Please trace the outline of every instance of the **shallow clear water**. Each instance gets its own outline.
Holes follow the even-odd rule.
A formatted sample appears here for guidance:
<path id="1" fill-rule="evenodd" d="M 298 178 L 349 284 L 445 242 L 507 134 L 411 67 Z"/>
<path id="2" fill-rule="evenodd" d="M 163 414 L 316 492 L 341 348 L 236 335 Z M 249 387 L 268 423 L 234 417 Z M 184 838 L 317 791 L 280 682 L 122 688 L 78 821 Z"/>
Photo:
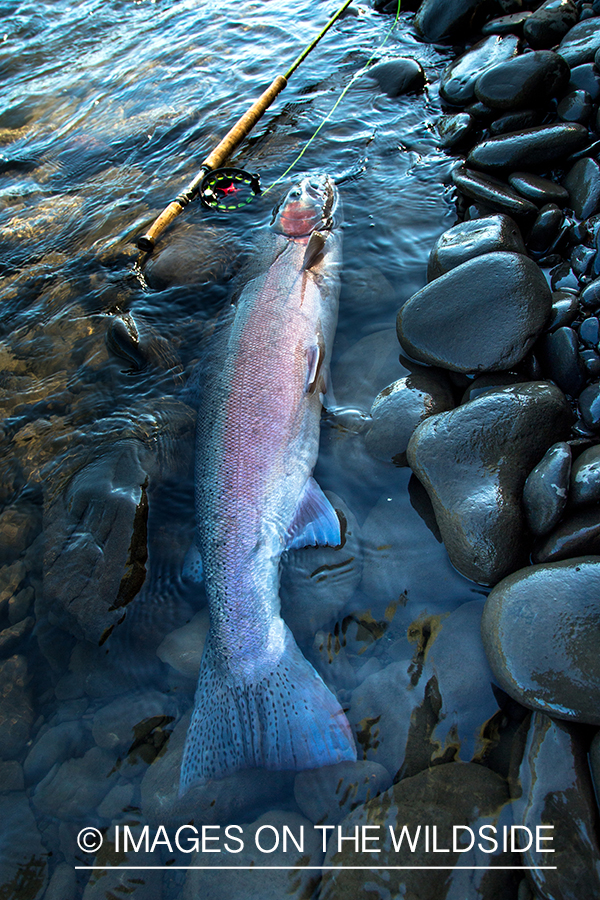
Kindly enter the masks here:
<path id="1" fill-rule="evenodd" d="M 435 88 L 391 100 L 366 74 L 357 80 L 290 176 L 247 208 L 225 218 L 192 204 L 162 239 L 157 252 L 186 239 L 188 250 L 177 258 L 180 273 L 194 266 L 194 284 L 147 286 L 133 240 L 193 175 L 209 150 L 277 73 L 283 72 L 334 11 L 329 3 L 283 2 L 60 2 L 0 3 L 0 271 L 2 275 L 0 315 L 1 394 L 0 529 L 2 660 L 17 656 L 19 670 L 6 669 L 3 683 L 19 684 L 0 766 L 14 809 L 0 871 L 10 896 L 42 897 L 49 876 L 66 878 L 62 898 L 104 895 L 73 867 L 95 861 L 77 848 L 76 835 L 83 825 L 98 827 L 110 838 L 116 822 L 188 823 L 194 811 L 155 804 L 146 771 L 193 700 L 195 663 L 174 667 L 161 641 L 196 615 L 202 632 L 203 593 L 181 580 L 182 563 L 193 534 L 193 411 L 188 383 L 205 351 L 206 337 L 229 291 L 228 279 L 248 256 L 291 180 L 310 170 L 357 177 L 342 184 L 345 264 L 333 369 L 338 401 L 368 408 L 375 394 L 403 374 L 393 331 L 398 307 L 425 283 L 426 261 L 432 242 L 456 219 L 452 195 L 445 183 L 450 161 L 438 148 L 433 124 L 440 112 Z M 317 476 L 324 489 L 333 491 L 369 536 L 335 577 L 337 561 L 311 550 L 289 562 L 293 604 L 302 605 L 301 578 L 310 582 L 311 602 L 319 607 L 319 590 L 335 596 L 328 616 L 295 616 L 301 646 L 345 703 L 368 672 L 359 670 L 370 654 L 376 667 L 412 657 L 415 622 L 447 615 L 461 603 L 481 596 L 481 591 L 453 571 L 435 534 L 425 501 L 403 471 L 369 458 L 360 438 L 325 420 Z M 306 60 L 238 154 L 237 163 L 260 174 L 264 188 L 274 182 L 294 159 L 352 77 L 383 40 L 393 20 L 358 2 Z M 251 822 L 267 809 L 297 810 L 289 777 L 255 775 L 236 789 L 238 797 L 207 803 L 194 820 Z M 422 63 L 432 84 L 451 56 L 415 40 L 404 13 L 380 56 L 412 55 Z M 179 897 L 184 876 L 156 874 L 152 896 Z M 348 659 L 336 670 L 330 644 L 348 635 Z M 111 736 L 111 720 L 130 721 L 142 731 Z M 24 843 L 37 862 L 26 894 L 19 879 L 29 864 Z M 321 565 L 330 573 L 320 590 L 314 575 Z M 121 696 L 124 710 L 101 712 Z"/>

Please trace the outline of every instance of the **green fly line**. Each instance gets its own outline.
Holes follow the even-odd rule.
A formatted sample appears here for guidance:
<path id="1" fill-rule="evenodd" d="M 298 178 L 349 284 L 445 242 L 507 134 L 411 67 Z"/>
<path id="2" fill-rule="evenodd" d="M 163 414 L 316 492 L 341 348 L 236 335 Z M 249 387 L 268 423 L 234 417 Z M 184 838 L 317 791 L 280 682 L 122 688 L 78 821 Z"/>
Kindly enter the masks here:
<path id="1" fill-rule="evenodd" d="M 301 159 L 309 147 L 316 138 L 324 126 L 329 120 L 352 86 L 365 72 L 383 48 L 389 39 L 397 24 L 401 9 L 401 0 L 398 0 L 397 10 L 394 21 L 380 45 L 374 50 L 362 68 L 354 74 L 330 110 L 320 123 L 297 156 L 282 174 L 267 188 L 261 194 L 266 194 L 282 181 Z"/>

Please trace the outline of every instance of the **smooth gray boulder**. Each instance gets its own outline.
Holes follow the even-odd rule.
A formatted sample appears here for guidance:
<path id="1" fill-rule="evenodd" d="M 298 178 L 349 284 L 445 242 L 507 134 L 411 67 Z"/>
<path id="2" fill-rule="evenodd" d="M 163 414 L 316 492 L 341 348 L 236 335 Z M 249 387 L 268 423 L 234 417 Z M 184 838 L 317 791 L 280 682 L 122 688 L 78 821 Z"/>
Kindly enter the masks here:
<path id="1" fill-rule="evenodd" d="M 567 436 L 571 420 L 570 408 L 563 394 L 555 385 L 545 382 L 532 382 L 507 387 L 481 396 L 457 409 L 428 418 L 415 430 L 407 451 L 409 464 L 429 494 L 444 543 L 453 564 L 462 574 L 482 584 L 492 585 L 526 561 L 527 547 L 525 522 L 521 502 L 523 486 L 531 469 L 557 437 Z"/>
<path id="2" fill-rule="evenodd" d="M 482 622 L 482 637 L 490 665 L 501 687 L 521 704 L 557 718 L 596 725 L 600 725 L 600 655 L 598 651 L 598 633 L 600 626 L 600 556 L 590 556 L 531 566 L 508 576 L 493 589 L 486 602 Z"/>
<path id="3" fill-rule="evenodd" d="M 558 442 L 550 448 L 528 476 L 523 489 L 523 504 L 528 525 L 535 535 L 545 534 L 552 530 L 558 522 L 567 503 L 571 463 L 571 447 L 565 442 Z"/>
<path id="4" fill-rule="evenodd" d="M 456 372 L 473 373 L 510 369 L 524 358 L 543 329 L 550 315 L 552 298 L 550 289 L 542 272 L 535 262 L 522 254 L 507 252 L 493 252 L 468 260 L 429 284 L 411 297 L 400 310 L 397 317 L 397 333 L 402 348 L 414 359 Z"/>

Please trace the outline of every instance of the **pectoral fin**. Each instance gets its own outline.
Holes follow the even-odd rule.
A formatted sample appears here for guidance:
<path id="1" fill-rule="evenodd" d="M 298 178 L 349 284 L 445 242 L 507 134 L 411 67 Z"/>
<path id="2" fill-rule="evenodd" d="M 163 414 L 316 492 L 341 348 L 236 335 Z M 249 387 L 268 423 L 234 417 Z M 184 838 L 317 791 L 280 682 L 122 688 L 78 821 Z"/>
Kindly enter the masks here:
<path id="1" fill-rule="evenodd" d="M 302 270 L 308 270 L 322 258 L 324 248 L 326 241 L 326 235 L 318 231 L 314 231 L 311 235 L 308 242 L 304 256 L 302 266 Z"/>
<path id="2" fill-rule="evenodd" d="M 286 549 L 293 549 L 308 546 L 340 546 L 341 540 L 340 521 L 333 507 L 315 480 L 309 476 L 297 506 L 294 519 L 288 530 Z"/>

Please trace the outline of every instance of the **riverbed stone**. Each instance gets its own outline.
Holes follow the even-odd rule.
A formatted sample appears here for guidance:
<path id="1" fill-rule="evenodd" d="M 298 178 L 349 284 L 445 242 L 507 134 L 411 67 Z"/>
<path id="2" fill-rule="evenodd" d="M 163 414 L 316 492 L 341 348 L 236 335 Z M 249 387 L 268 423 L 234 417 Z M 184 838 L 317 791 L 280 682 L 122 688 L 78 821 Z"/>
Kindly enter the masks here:
<path id="1" fill-rule="evenodd" d="M 74 720 L 53 725 L 39 734 L 24 761 L 24 773 L 28 784 L 36 784 L 42 780 L 54 765 L 62 763 L 70 758 L 82 756 L 89 747 L 90 741 L 89 729 L 85 727 L 81 721 Z"/>
<path id="2" fill-rule="evenodd" d="M 590 118 L 593 111 L 593 104 L 590 96 L 585 90 L 576 90 L 568 93 L 561 99 L 557 107 L 557 114 L 560 119 L 566 122 L 577 122 L 583 124 L 587 123 Z"/>
<path id="3" fill-rule="evenodd" d="M 597 211 L 600 205 L 600 167 L 596 161 L 588 157 L 584 157 L 575 163 L 563 180 L 563 186 L 568 190 L 570 198 L 570 204 L 578 218 L 586 219 Z"/>
<path id="4" fill-rule="evenodd" d="M 485 823 L 501 828 L 512 823 L 506 781 L 490 769 L 471 763 L 451 762 L 436 766 L 399 782 L 378 797 L 357 808 L 340 823 L 342 836 L 353 836 L 357 827 L 374 826 L 373 830 L 365 832 L 376 841 L 366 847 L 379 848 L 379 852 L 364 852 L 351 841 L 338 842 L 338 832 L 331 833 L 324 865 L 345 868 L 324 870 L 320 896 L 321 900 L 341 900 L 348 897 L 368 896 L 401 897 L 405 900 L 443 900 L 471 897 L 486 900 L 517 896 L 512 872 L 489 869 L 485 874 L 453 869 L 449 872 L 433 869 L 432 853 L 425 849 L 425 825 L 437 826 L 437 847 L 450 850 L 439 854 L 444 866 L 508 866 L 517 864 L 510 854 L 480 852 L 476 846 L 470 851 L 454 852 L 452 844 L 452 826 L 466 826 L 476 830 Z M 405 825 L 412 840 L 419 825 L 422 829 L 413 853 L 406 844 L 406 831 L 399 851 L 395 851 L 391 841 L 390 826 L 398 839 Z M 399 866 L 420 868 L 398 870 Z M 387 872 L 380 867 L 391 867 Z"/>
<path id="5" fill-rule="evenodd" d="M 573 506 L 580 506 L 600 502 L 600 446 L 596 445 L 583 451 L 574 462 L 571 473 L 569 500 Z"/>
<path id="6" fill-rule="evenodd" d="M 429 493 L 444 543 L 452 562 L 461 573 L 479 583 L 493 585 L 525 561 L 527 542 L 521 500 L 523 485 L 531 469 L 557 437 L 567 436 L 571 418 L 570 409 L 562 392 L 554 385 L 544 382 L 533 382 L 502 389 L 482 396 L 449 412 L 441 413 L 426 420 L 416 429 L 408 448 L 408 463 Z"/>
<path id="7" fill-rule="evenodd" d="M 172 723 L 177 717 L 177 706 L 173 698 L 156 690 L 150 690 L 141 692 L 125 694 L 102 706 L 96 711 L 92 720 L 92 735 L 98 747 L 119 752 L 126 751 L 143 736 L 145 725 L 161 723 L 165 725 Z"/>
<path id="8" fill-rule="evenodd" d="M 593 61 L 596 53 L 600 48 L 600 21 L 598 17 L 583 20 L 576 24 L 569 30 L 560 43 L 557 51 L 565 60 L 571 68 Z"/>
<path id="9" fill-rule="evenodd" d="M 527 244 L 529 251 L 538 255 L 546 254 L 552 249 L 560 234 L 564 220 L 564 213 L 555 203 L 548 203 L 541 208 L 532 226 L 527 240 Z"/>
<path id="10" fill-rule="evenodd" d="M 197 681 L 204 645 L 210 624 L 208 608 L 205 607 L 193 616 L 190 621 L 167 634 L 157 649 L 157 655 L 160 660 L 185 677 Z"/>
<path id="11" fill-rule="evenodd" d="M 580 412 L 585 425 L 592 431 L 596 433 L 600 433 L 600 383 L 596 382 L 587 386 L 580 394 L 578 400 Z"/>
<path id="12" fill-rule="evenodd" d="M 563 326 L 543 336 L 536 348 L 540 361 L 547 376 L 556 382 L 563 391 L 572 397 L 577 397 L 585 385 L 585 371 L 579 355 L 579 344 L 577 334 L 571 326 Z"/>
<path id="13" fill-rule="evenodd" d="M 13 793 L 0 796 L 0 817 L 2 824 L 0 831 L 0 881 L 2 896 L 10 900 L 17 898 L 21 900 L 38 900 L 43 896 L 48 880 L 48 853 L 42 842 L 38 828 L 25 793 Z"/>
<path id="14" fill-rule="evenodd" d="M 113 755 L 97 747 L 92 747 L 82 758 L 69 759 L 54 766 L 36 787 L 32 798 L 34 806 L 43 814 L 57 817 L 64 820 L 75 820 L 84 819 L 99 805 L 111 788 L 115 786 L 119 778 L 115 765 L 116 759 Z"/>
<path id="15" fill-rule="evenodd" d="M 34 719 L 34 715 L 30 694 L 27 661 L 25 657 L 17 654 L 6 660 L 0 662 L 0 759 L 7 760 L 18 758 L 28 742 Z"/>
<path id="16" fill-rule="evenodd" d="M 375 762 L 359 760 L 355 762 L 347 761 L 313 770 L 300 771 L 296 776 L 294 786 L 294 794 L 299 807 L 303 814 L 315 824 L 336 824 L 356 807 L 372 799 L 390 787 L 392 782 L 391 776 L 383 766 Z"/>
<path id="17" fill-rule="evenodd" d="M 600 510 L 595 507 L 588 507 L 565 516 L 563 521 L 535 547 L 532 557 L 533 563 L 541 563 L 572 558 L 585 555 L 600 554 Z"/>
<path id="18" fill-rule="evenodd" d="M 461 222 L 446 231 L 440 236 L 431 249 L 428 262 L 427 280 L 431 281 L 469 259 L 495 251 L 510 251 L 525 254 L 525 247 L 519 227 L 513 219 L 503 213 Z"/>
<path id="19" fill-rule="evenodd" d="M 520 172 L 513 172 L 508 177 L 508 182 L 518 193 L 535 203 L 545 204 L 552 203 L 563 206 L 569 202 L 569 194 L 565 187 L 557 184 L 550 180 L 530 173 Z"/>
<path id="20" fill-rule="evenodd" d="M 572 68 L 570 78 L 569 89 L 574 90 L 585 90 L 588 94 L 593 102 L 597 102 L 600 97 L 600 76 L 594 64 L 590 62 Z"/>
<path id="21" fill-rule="evenodd" d="M 411 92 L 422 90 L 425 84 L 425 74 L 422 66 L 416 59 L 399 57 L 382 61 L 370 67 L 367 71 L 368 76 L 376 81 L 383 93 L 392 98 Z"/>
<path id="22" fill-rule="evenodd" d="M 588 129 L 577 123 L 556 123 L 537 126 L 526 130 L 514 132 L 487 139 L 478 144 L 472 149 L 467 158 L 467 165 L 492 171 L 513 170 L 518 168 L 541 167 L 547 164 L 554 163 L 585 147 L 588 142 Z"/>
<path id="23" fill-rule="evenodd" d="M 565 89 L 569 81 L 570 71 L 568 65 L 559 55 L 548 50 L 540 50 L 518 56 L 494 65 L 478 77 L 474 87 L 476 97 L 491 108 L 502 110 L 511 110 L 530 107 L 546 102 Z"/>
<path id="24" fill-rule="evenodd" d="M 446 39 L 454 33 L 458 27 L 476 11 L 483 4 L 483 0 L 456 0 L 450 4 L 445 0 L 423 0 L 414 19 L 414 26 L 421 36 L 428 42 L 435 42 Z"/>
<path id="25" fill-rule="evenodd" d="M 451 387 L 444 373 L 425 373 L 413 374 L 397 381 L 387 387 L 376 397 L 371 410 L 372 424 L 365 437 L 365 445 L 370 454 L 380 460 L 391 461 L 400 466 L 407 465 L 406 450 L 414 429 L 427 417 L 442 411 L 454 408 L 455 402 Z"/>
<path id="26" fill-rule="evenodd" d="M 533 215 L 537 213 L 537 207 L 530 201 L 520 195 L 505 183 L 493 176 L 460 166 L 452 171 L 452 180 L 462 194 L 484 204 L 491 209 L 508 215 L 519 216 Z"/>
<path id="27" fill-rule="evenodd" d="M 475 84 L 478 78 L 488 69 L 497 63 L 514 57 L 518 51 L 519 41 L 514 35 L 500 36 L 495 35 L 484 39 L 476 44 L 468 51 L 449 65 L 443 73 L 440 82 L 440 94 L 448 102 L 455 105 L 464 106 L 475 98 Z"/>
<path id="28" fill-rule="evenodd" d="M 457 372 L 472 373 L 509 369 L 523 359 L 543 329 L 550 315 L 551 292 L 539 267 L 525 255 L 509 252 L 493 252 L 469 260 L 448 272 L 428 285 L 408 300 L 398 313 L 397 322 L 398 337 L 403 348 L 414 359 Z"/>
<path id="29" fill-rule="evenodd" d="M 541 897 L 555 897 L 564 900 L 591 900 L 600 895 L 600 854 L 596 829 L 597 813 L 585 746 L 579 734 L 570 726 L 541 712 L 535 712 L 531 717 L 519 765 L 517 745 L 510 783 L 515 824 L 531 829 L 534 833 L 537 826 L 547 826 L 542 835 L 552 838 L 552 842 L 541 842 L 539 853 L 534 839 L 532 846 L 522 854 L 522 865 L 530 866 L 529 874 Z M 515 745 L 524 739 L 519 733 Z"/>
<path id="30" fill-rule="evenodd" d="M 487 599 L 482 622 L 482 637 L 490 665 L 501 687 L 511 696 L 523 705 L 561 719 L 598 725 L 600 721 L 600 658 L 597 651 L 597 635 L 600 624 L 600 556 L 589 556 L 550 563 L 534 565 L 509 575 L 494 588 Z"/>
<path id="31" fill-rule="evenodd" d="M 480 32 L 485 35 L 494 34 L 516 34 L 521 35 L 523 31 L 523 26 L 527 18 L 531 16 L 532 12 L 528 10 L 520 10 L 520 11 L 507 14 L 490 20 L 483 25 Z"/>
<path id="32" fill-rule="evenodd" d="M 545 0 L 524 23 L 524 35 L 531 47 L 535 49 L 554 47 L 578 21 L 578 10 L 576 4 L 570 0 Z"/>
<path id="33" fill-rule="evenodd" d="M 523 489 L 523 505 L 527 522 L 534 535 L 545 535 L 557 525 L 567 502 L 572 458 L 570 445 L 565 442 L 558 442 L 550 447 L 528 476 Z"/>
<path id="34" fill-rule="evenodd" d="M 504 372 L 500 372 L 480 375 L 473 379 L 465 391 L 461 399 L 461 404 L 464 404 L 486 393 L 496 391 L 510 385 L 522 383 L 531 380 L 524 374 L 519 374 L 512 372 Z"/>
<path id="35" fill-rule="evenodd" d="M 311 822 L 293 810 L 271 810 L 250 824 L 245 824 L 242 828 L 244 847 L 233 855 L 202 851 L 190 855 L 190 866 L 195 866 L 187 874 L 181 900 L 252 900 L 279 900 L 286 898 L 297 900 L 314 896 L 319 880 L 319 868 L 324 857 L 321 832 L 313 828 Z M 218 869 L 225 863 L 228 856 L 233 868 L 228 870 Z M 237 851 L 240 845 L 231 839 L 227 842 Z M 280 867 L 271 870 L 259 868 L 262 866 Z M 234 831 L 233 836 L 239 837 L 239 831 Z M 286 828 L 286 843 L 283 837 Z M 294 836 L 296 844 L 289 834 Z"/>
<path id="36" fill-rule="evenodd" d="M 472 118 L 467 112 L 462 112 L 451 115 L 441 116 L 436 123 L 436 127 L 442 143 L 443 147 L 450 149 L 454 148 L 467 141 L 471 136 L 474 129 L 474 123 Z"/>

